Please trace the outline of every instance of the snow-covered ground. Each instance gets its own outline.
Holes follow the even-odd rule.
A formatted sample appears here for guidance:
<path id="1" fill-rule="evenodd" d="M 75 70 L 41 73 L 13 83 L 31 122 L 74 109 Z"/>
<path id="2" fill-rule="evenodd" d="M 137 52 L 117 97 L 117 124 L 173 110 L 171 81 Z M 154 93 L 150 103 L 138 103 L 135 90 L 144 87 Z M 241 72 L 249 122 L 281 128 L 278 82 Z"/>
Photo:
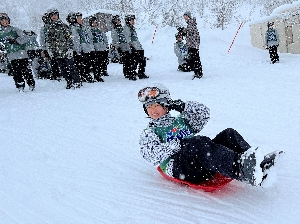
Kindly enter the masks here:
<path id="1" fill-rule="evenodd" d="M 122 66 L 118 64 L 109 64 L 109 77 L 105 77 L 105 83 L 84 84 L 83 88 L 75 90 L 65 90 L 65 83 L 46 80 L 36 80 L 36 90 L 32 92 L 18 93 L 14 86 L 13 78 L 0 73 L 0 119 L 1 125 L 0 146 L 0 223 L 11 224 L 17 223 L 32 224 L 75 224 L 124 223 L 128 224 L 181 223 L 243 223 L 247 224 L 270 223 L 299 223 L 300 197 L 299 164 L 300 152 L 299 83 L 300 55 L 280 54 L 280 64 L 270 64 L 268 52 L 253 48 L 250 43 L 250 33 L 247 23 L 241 30 L 229 54 L 226 53 L 236 32 L 237 26 L 223 31 L 200 28 L 201 40 L 200 54 L 204 73 L 203 79 L 191 81 L 192 73 L 182 73 L 177 71 L 177 59 L 173 51 L 175 28 L 158 28 L 153 45 L 151 41 L 155 27 L 148 27 L 138 30 L 139 37 L 144 46 L 146 56 L 151 58 L 147 63 L 148 80 L 129 81 L 122 76 Z M 143 160 L 139 152 L 139 135 L 148 122 L 141 105 L 137 99 L 137 91 L 146 85 L 159 82 L 169 87 L 173 99 L 194 100 L 202 102 L 211 109 L 211 119 L 200 134 L 212 137 L 227 127 L 236 128 L 252 146 L 259 146 L 263 151 L 284 150 L 286 154 L 278 165 L 277 180 L 274 185 L 268 188 L 253 187 L 237 181 L 233 181 L 219 191 L 212 193 L 194 190 L 168 181 L 160 176 L 156 169 Z"/>

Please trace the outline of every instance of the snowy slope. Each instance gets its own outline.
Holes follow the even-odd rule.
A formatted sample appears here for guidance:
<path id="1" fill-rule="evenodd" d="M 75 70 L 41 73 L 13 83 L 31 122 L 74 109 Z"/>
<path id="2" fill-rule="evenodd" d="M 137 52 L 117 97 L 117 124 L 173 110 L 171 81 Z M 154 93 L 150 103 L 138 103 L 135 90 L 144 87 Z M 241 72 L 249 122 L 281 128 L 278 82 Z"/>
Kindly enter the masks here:
<path id="1" fill-rule="evenodd" d="M 177 60 L 173 51 L 175 28 L 158 28 L 154 44 L 150 44 L 155 27 L 148 27 L 137 31 L 145 49 L 146 56 L 151 57 L 147 65 L 148 80 L 127 81 L 121 74 L 122 66 L 118 64 L 109 64 L 109 77 L 105 77 L 105 83 L 84 84 L 84 88 L 76 90 L 65 90 L 65 83 L 46 80 L 37 80 L 35 92 L 16 93 L 12 77 L 0 73 L 0 117 L 1 127 L 0 146 L 0 223 L 10 224 L 19 223 L 29 224 L 113 223 L 144 224 L 165 223 L 254 223 L 299 223 L 299 192 L 300 124 L 299 55 L 280 54 L 280 63 L 273 65 L 269 63 L 268 52 L 253 48 L 250 44 L 250 35 L 249 28 L 246 24 L 241 30 L 229 54 L 226 53 L 238 27 L 222 31 L 200 28 L 201 40 L 201 48 L 200 53 L 205 76 L 200 80 L 191 80 L 192 73 L 176 72 Z M 286 154 L 279 165 L 277 172 L 277 182 L 269 188 L 256 188 L 237 181 L 232 182 L 221 190 L 213 193 L 206 193 L 175 184 L 164 179 L 139 154 L 139 134 L 147 124 L 147 119 L 137 98 L 137 91 L 146 84 L 160 82 L 169 87 L 173 99 L 194 100 L 202 102 L 211 109 L 211 118 L 201 134 L 213 137 L 223 129 L 231 127 L 239 131 L 251 145 L 260 146 L 263 151 L 285 150 Z"/>

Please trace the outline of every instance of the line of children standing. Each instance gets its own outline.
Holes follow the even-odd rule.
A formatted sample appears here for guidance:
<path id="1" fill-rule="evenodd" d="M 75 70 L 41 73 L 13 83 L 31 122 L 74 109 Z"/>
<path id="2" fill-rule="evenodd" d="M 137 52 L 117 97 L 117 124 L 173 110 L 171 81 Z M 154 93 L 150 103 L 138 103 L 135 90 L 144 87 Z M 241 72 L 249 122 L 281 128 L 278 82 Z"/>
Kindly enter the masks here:
<path id="1" fill-rule="evenodd" d="M 120 18 L 118 15 L 112 17 L 113 28 L 111 32 L 112 41 L 112 45 L 118 50 L 122 59 L 123 65 L 123 71 L 124 77 L 130 80 L 137 80 L 137 76 L 140 79 L 150 78 L 145 74 L 146 60 L 144 56 L 144 51 L 138 39 L 136 31 L 134 26 L 134 22 L 135 16 L 133 15 L 128 15 L 125 17 L 126 25 L 125 27 L 122 26 Z M 138 66 L 138 74 L 136 70 Z"/>
<path id="2" fill-rule="evenodd" d="M 82 18 L 82 13 L 69 13 L 67 19 L 69 26 L 63 22 L 59 17 L 59 13 L 57 9 L 52 8 L 42 15 L 42 20 L 44 24 L 40 32 L 40 47 L 36 40 L 37 35 L 31 32 L 23 33 L 16 28 L 13 29 L 16 35 L 16 39 L 2 41 L 6 47 L 12 49 L 8 44 L 15 46 L 16 52 L 8 51 L 8 57 L 12 66 L 11 72 L 14 76 L 16 85 L 19 90 L 24 90 L 25 84 L 24 79 L 27 83 L 32 91 L 35 87 L 35 82 L 33 76 L 32 67 L 36 70 L 34 73 L 37 78 L 47 78 L 60 81 L 63 76 L 67 83 L 66 89 L 81 87 L 83 82 L 95 82 L 93 81 L 103 82 L 103 76 L 108 76 L 107 67 L 109 62 L 108 53 L 109 48 L 108 41 L 106 34 L 108 30 L 104 24 L 99 24 L 96 17 L 89 18 L 89 26 L 83 25 Z M 144 50 L 138 39 L 136 30 L 134 26 L 135 15 L 128 15 L 124 18 L 126 24 L 123 28 L 119 15 L 113 17 L 112 22 L 114 26 L 112 30 L 112 45 L 120 54 L 120 61 L 123 65 L 123 70 L 124 76 L 130 80 L 150 78 L 145 74 L 146 60 L 144 54 Z M 1 13 L 1 35 L 6 35 L 4 31 L 4 26 L 9 26 L 10 20 L 6 14 Z M 21 57 L 11 58 L 15 55 L 17 51 L 23 56 Z M 35 39 L 35 47 L 28 41 Z M 38 62 L 37 66 L 30 64 L 33 62 Z M 18 62 L 12 61 L 17 59 Z"/>

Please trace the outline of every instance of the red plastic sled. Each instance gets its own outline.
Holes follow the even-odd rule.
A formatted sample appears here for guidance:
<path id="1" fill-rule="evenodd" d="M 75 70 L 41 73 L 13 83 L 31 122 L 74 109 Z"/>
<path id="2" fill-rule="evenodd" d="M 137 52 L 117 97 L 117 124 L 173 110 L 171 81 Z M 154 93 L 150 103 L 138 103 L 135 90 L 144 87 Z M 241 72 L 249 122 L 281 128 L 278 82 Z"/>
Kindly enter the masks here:
<path id="1" fill-rule="evenodd" d="M 232 179 L 228 177 L 222 175 L 218 173 L 213 176 L 214 177 L 206 181 L 202 182 L 198 184 L 193 184 L 186 181 L 175 178 L 168 176 L 164 173 L 162 171 L 159 165 L 157 168 L 157 169 L 161 175 L 169 180 L 170 180 L 177 183 L 184 184 L 192 188 L 199 190 L 199 189 L 204 191 L 207 192 L 212 192 L 216 190 L 221 188 L 227 184 L 232 181 Z"/>

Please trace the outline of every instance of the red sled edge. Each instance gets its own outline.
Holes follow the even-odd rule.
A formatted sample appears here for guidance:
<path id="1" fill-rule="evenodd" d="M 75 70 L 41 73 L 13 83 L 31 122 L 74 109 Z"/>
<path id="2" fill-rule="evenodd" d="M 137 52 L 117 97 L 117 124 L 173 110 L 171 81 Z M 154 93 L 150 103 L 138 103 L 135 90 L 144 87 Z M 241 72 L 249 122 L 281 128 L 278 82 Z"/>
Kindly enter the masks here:
<path id="1" fill-rule="evenodd" d="M 162 172 L 162 171 L 159 165 L 157 168 L 157 169 L 160 174 L 164 177 L 169 180 L 177 183 L 186 185 L 193 189 L 202 190 L 206 192 L 212 192 L 216 190 L 221 188 L 227 184 L 232 181 L 232 178 L 227 177 L 222 175 L 218 173 L 213 176 L 214 177 L 206 181 L 200 182 L 202 183 L 196 184 L 190 183 L 186 181 L 178 179 L 178 178 L 171 177 Z"/>

